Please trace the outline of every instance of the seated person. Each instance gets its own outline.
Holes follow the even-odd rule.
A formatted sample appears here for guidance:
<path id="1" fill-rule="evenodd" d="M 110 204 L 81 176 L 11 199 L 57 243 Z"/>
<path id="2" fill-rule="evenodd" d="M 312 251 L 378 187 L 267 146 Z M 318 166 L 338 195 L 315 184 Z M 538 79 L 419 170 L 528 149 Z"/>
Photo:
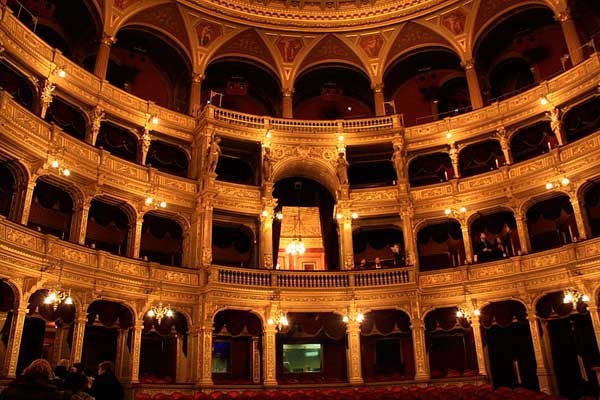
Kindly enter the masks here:
<path id="1" fill-rule="evenodd" d="M 476 262 L 483 262 L 490 261 L 493 256 L 493 248 L 491 244 L 487 240 L 487 236 L 485 232 L 481 232 L 479 240 L 475 243 L 474 247 L 476 258 Z"/>
<path id="2" fill-rule="evenodd" d="M 365 258 L 361 259 L 359 265 L 355 266 L 355 269 L 359 270 L 363 270 L 367 268 L 367 263 Z"/>
<path id="3" fill-rule="evenodd" d="M 380 257 L 376 257 L 374 261 L 373 267 L 371 268 L 380 269 L 384 266 L 382 266 Z"/>

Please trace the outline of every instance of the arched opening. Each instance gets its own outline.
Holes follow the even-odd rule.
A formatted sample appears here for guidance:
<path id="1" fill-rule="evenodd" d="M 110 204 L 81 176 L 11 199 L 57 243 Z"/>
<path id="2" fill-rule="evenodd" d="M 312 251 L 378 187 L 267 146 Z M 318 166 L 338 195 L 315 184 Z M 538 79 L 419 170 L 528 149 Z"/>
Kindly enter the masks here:
<path id="1" fill-rule="evenodd" d="M 232 215 L 216 212 L 213 218 L 212 233 L 212 260 L 214 264 L 237 267 L 254 267 L 258 264 L 255 259 L 257 251 L 256 246 L 257 240 L 256 233 L 256 220 L 252 217 L 236 215 Z"/>
<path id="2" fill-rule="evenodd" d="M 176 146 L 159 141 L 152 140 L 146 159 L 146 165 L 152 166 L 162 171 L 176 175 L 185 177 L 188 172 L 188 158 L 185 152 L 180 148 Z"/>
<path id="3" fill-rule="evenodd" d="M 403 311 L 390 309 L 392 310 L 378 310 L 367 313 L 361 325 L 361 359 L 363 379 L 367 382 L 410 380 L 414 379 L 415 371 L 412 335 L 410 325 L 410 317 Z"/>
<path id="4" fill-rule="evenodd" d="M 598 131 L 600 128 L 600 98 L 596 97 L 591 100 L 576 106 L 571 109 L 564 115 L 563 120 L 564 132 L 568 142 L 572 142 L 587 136 Z"/>
<path id="5" fill-rule="evenodd" d="M 101 122 L 100 129 L 95 144 L 97 148 L 102 148 L 108 151 L 112 154 L 123 159 L 133 162 L 137 162 L 138 146 L 138 139 L 131 131 L 109 122 Z"/>
<path id="6" fill-rule="evenodd" d="M 85 244 L 95 249 L 102 250 L 118 255 L 127 255 L 128 239 L 131 223 L 126 213 L 121 207 L 104 201 L 100 199 L 93 199 L 90 206 L 87 226 Z"/>
<path id="7" fill-rule="evenodd" d="M 568 52 L 560 24 L 555 20 L 553 11 L 548 8 L 537 5 L 530 5 L 525 7 L 514 9 L 504 14 L 486 28 L 479 36 L 476 41 L 473 54 L 476 61 L 476 67 L 484 81 L 482 89 L 484 96 L 489 103 L 505 97 L 511 96 L 528 88 L 537 82 L 545 80 L 564 70 L 561 58 Z"/>
<path id="8" fill-rule="evenodd" d="M 330 192 L 318 182 L 305 178 L 295 177 L 277 181 L 274 186 L 273 197 L 277 199 L 277 205 L 274 212 L 283 212 L 283 220 L 273 219 L 273 258 L 280 269 L 301 270 L 339 270 L 339 246 L 336 222 L 333 216 L 335 201 Z M 299 236 L 305 244 L 306 254 L 296 255 L 286 253 L 287 246 Z"/>
<path id="9" fill-rule="evenodd" d="M 551 129 L 548 121 L 542 121 L 530 126 L 520 129 L 511 137 L 510 146 L 513 162 L 521 162 L 546 153 L 558 145 L 558 141 Z"/>
<path id="10" fill-rule="evenodd" d="M 447 222 L 437 223 L 423 227 L 417 234 L 417 239 L 419 258 L 419 266 L 421 271 L 427 271 L 463 265 L 465 258 L 465 252 L 460 223 L 450 220 Z"/>
<path id="11" fill-rule="evenodd" d="M 30 80 L 21 73 L 2 62 L 0 62 L 0 87 L 5 91 L 9 93 L 18 104 L 30 110 L 33 110 L 35 93 L 33 86 Z"/>
<path id="12" fill-rule="evenodd" d="M 0 361 L 0 365 L 4 365 L 6 355 L 8 348 L 7 348 L 12 328 L 13 312 L 17 306 L 15 293 L 10 285 L 3 280 L 0 280 Z"/>
<path id="13" fill-rule="evenodd" d="M 477 360 L 473 332 L 470 322 L 465 318 L 460 318 L 456 316 L 457 310 L 455 306 L 445 308 L 437 308 L 427 314 L 424 321 L 425 325 L 426 346 L 429 357 L 431 379 L 474 376 L 478 375 Z"/>
<path id="14" fill-rule="evenodd" d="M 467 146 L 460 152 L 459 161 L 460 173 L 461 177 L 468 177 L 487 172 L 497 169 L 502 166 L 505 165 L 506 161 L 501 148 L 499 142 L 495 140 L 488 140 L 488 141 L 472 144 Z"/>
<path id="15" fill-rule="evenodd" d="M 513 212 L 507 211 L 502 211 L 491 214 L 484 214 L 480 216 L 472 222 L 470 230 L 475 262 L 483 262 L 511 257 L 520 254 L 521 248 Z"/>
<path id="16" fill-rule="evenodd" d="M 392 185 L 395 183 L 397 178 L 395 169 L 391 160 L 393 152 L 392 143 L 386 143 L 382 144 L 358 146 L 348 146 L 346 149 L 346 159 L 350 165 L 348 169 L 348 175 L 349 183 L 352 188 L 362 188 Z"/>
<path id="17" fill-rule="evenodd" d="M 258 384 L 261 380 L 260 366 L 262 362 L 261 355 L 263 326 L 257 315 L 249 311 L 228 309 L 217 313 L 213 321 L 212 358 L 212 379 L 215 384 L 241 385 L 246 384 Z"/>
<path id="18" fill-rule="evenodd" d="M 43 358 L 55 365 L 59 360 L 71 357 L 69 349 L 72 341 L 73 325 L 76 310 L 74 304 L 44 304 L 44 300 L 48 294 L 48 289 L 41 289 L 32 294 L 29 299 L 28 312 L 24 323 L 17 367 L 17 375 L 33 361 L 39 358 Z"/>
<path id="19" fill-rule="evenodd" d="M 366 118 L 374 115 L 373 93 L 369 79 L 364 72 L 355 67 L 338 64 L 321 64 L 305 71 L 299 75 L 294 84 L 293 111 L 294 118 L 308 120 L 329 120 L 353 118 Z"/>
<path id="20" fill-rule="evenodd" d="M 205 73 L 206 77 L 202 84 L 202 104 L 211 103 L 216 106 L 254 115 L 281 116 L 281 106 L 282 102 L 281 85 L 278 78 L 273 71 L 258 63 L 247 60 L 235 59 L 222 59 L 213 62 L 207 67 Z M 223 96 L 214 95 L 215 91 Z"/>
<path id="21" fill-rule="evenodd" d="M 480 320 L 484 347 L 488 354 L 491 378 L 495 388 L 504 387 L 523 387 L 534 390 L 539 390 L 536 368 L 537 368 L 529 323 L 525 307 L 522 303 L 512 300 L 489 303 L 481 311 Z"/>
<path id="22" fill-rule="evenodd" d="M 36 183 L 33 194 L 27 226 L 40 232 L 47 234 L 51 234 L 64 240 L 68 240 L 72 221 L 73 211 L 73 200 L 70 194 L 60 187 L 40 178 Z"/>
<path id="23" fill-rule="evenodd" d="M 248 185 L 259 185 L 261 159 L 261 144 L 257 142 L 238 140 L 222 137 L 220 144 L 221 151 L 216 168 L 217 180 Z"/>
<path id="24" fill-rule="evenodd" d="M 187 112 L 191 72 L 190 63 L 184 51 L 170 39 L 159 33 L 145 28 L 128 26 L 120 30 L 117 35 L 117 42 L 111 47 L 110 58 L 107 73 L 107 80 L 112 84 L 134 95 L 154 102 L 163 107 L 180 112 Z"/>
<path id="25" fill-rule="evenodd" d="M 347 381 L 346 347 L 346 327 L 340 315 L 329 312 L 308 313 L 304 312 L 294 312 L 287 315 L 289 326 L 283 326 L 276 337 L 276 354 L 277 380 L 279 384 L 298 384 L 339 383 Z"/>
<path id="26" fill-rule="evenodd" d="M 537 202 L 527 210 L 526 217 L 531 248 L 533 252 L 546 250 L 559 247 L 565 244 L 571 243 L 579 237 L 573 209 L 568 196 L 564 195 L 558 195 L 551 198 Z"/>
<path id="27" fill-rule="evenodd" d="M 579 398 L 586 396 L 599 397 L 597 376 L 591 367 L 600 364 L 600 355 L 589 311 L 586 303 L 582 301 L 572 303 L 563 301 L 564 296 L 563 292 L 554 292 L 546 295 L 539 300 L 536 306 L 536 314 L 540 319 L 540 323 L 545 326 L 548 333 L 553 365 L 561 397 L 572 398 Z"/>
<path id="28" fill-rule="evenodd" d="M 412 159 L 409 164 L 409 182 L 412 187 L 416 187 L 448 181 L 454 177 L 454 173 L 449 155 L 446 153 L 436 153 L 419 156 Z"/>
<path id="29" fill-rule="evenodd" d="M 95 10 L 93 5 L 86 1 L 79 1 L 75 3 L 68 0 L 48 0 L 44 1 L 34 0 L 8 0 L 8 4 L 18 18 L 33 29 L 37 35 L 49 45 L 58 49 L 67 57 L 80 64 L 90 47 L 95 49 L 100 30 L 100 19 Z M 19 10 L 21 3 L 27 11 Z M 35 24 L 32 15 L 36 18 Z"/>
<path id="30" fill-rule="evenodd" d="M 140 257 L 151 261 L 160 263 L 165 265 L 178 266 L 182 266 L 183 242 L 183 231 L 180 225 L 174 220 L 158 215 L 147 213 L 143 218 L 142 232 L 140 246 Z"/>
<path id="31" fill-rule="evenodd" d="M 189 329 L 187 319 L 182 313 L 175 311 L 172 317 L 165 317 L 158 321 L 155 317 L 151 317 L 145 314 L 143 321 L 143 326 L 141 342 L 139 370 L 141 383 L 167 384 L 174 383 L 184 383 L 183 374 L 189 369 L 185 367 L 189 364 L 188 353 L 188 337 Z"/>
<path id="32" fill-rule="evenodd" d="M 410 126 L 429 122 L 468 111 L 471 106 L 467 84 L 459 57 L 451 50 L 440 47 L 421 48 L 406 54 L 394 61 L 384 74 L 385 97 L 394 101 L 397 112 L 404 114 L 404 122 L 406 126 Z"/>
<path id="33" fill-rule="evenodd" d="M 7 167 L 6 163 L 0 163 L 0 214 L 7 218 L 8 218 L 11 212 L 11 207 L 13 202 L 13 198 L 15 193 L 15 178 L 11 170 Z"/>
<path id="34" fill-rule="evenodd" d="M 358 229 L 354 230 L 352 235 L 353 243 L 354 260 L 356 269 L 368 269 L 376 267 L 379 263 L 383 267 L 405 267 L 404 244 L 403 232 L 397 226 L 375 225 L 371 225 L 366 221 L 362 220 L 361 225 Z"/>
<path id="35" fill-rule="evenodd" d="M 54 123 L 62 129 L 66 133 L 81 140 L 85 140 L 86 130 L 86 120 L 81 110 L 72 106 L 66 102 L 55 96 L 46 113 L 45 120 L 49 122 Z"/>
<path id="36" fill-rule="evenodd" d="M 129 360 L 129 356 L 130 348 L 126 345 L 130 338 L 134 317 L 129 309 L 120 303 L 104 300 L 96 300 L 89 305 L 87 312 L 88 316 L 84 334 L 82 358 L 82 364 L 88 366 L 96 366 L 101 362 L 106 361 L 110 361 L 114 363 L 118 360 Z M 122 371 L 124 365 L 115 364 L 116 371 Z M 120 354 L 122 352 L 127 354 Z"/>
<path id="37" fill-rule="evenodd" d="M 588 219 L 588 223 L 591 228 L 592 237 L 600 237 L 600 183 L 595 183 L 587 189 L 584 195 L 584 200 L 585 208 L 587 215 Z"/>

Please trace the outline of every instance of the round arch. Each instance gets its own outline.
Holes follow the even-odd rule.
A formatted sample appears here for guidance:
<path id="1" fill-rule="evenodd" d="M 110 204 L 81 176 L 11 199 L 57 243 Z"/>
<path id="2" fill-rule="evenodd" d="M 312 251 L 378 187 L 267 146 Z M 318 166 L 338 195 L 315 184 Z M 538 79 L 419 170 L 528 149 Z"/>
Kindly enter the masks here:
<path id="1" fill-rule="evenodd" d="M 330 163 L 321 159 L 295 156 L 297 157 L 287 157 L 275 164 L 273 172 L 273 183 L 287 178 L 296 177 L 304 177 L 315 181 L 323 186 L 327 189 L 334 199 L 337 199 L 339 182 L 333 167 Z"/>

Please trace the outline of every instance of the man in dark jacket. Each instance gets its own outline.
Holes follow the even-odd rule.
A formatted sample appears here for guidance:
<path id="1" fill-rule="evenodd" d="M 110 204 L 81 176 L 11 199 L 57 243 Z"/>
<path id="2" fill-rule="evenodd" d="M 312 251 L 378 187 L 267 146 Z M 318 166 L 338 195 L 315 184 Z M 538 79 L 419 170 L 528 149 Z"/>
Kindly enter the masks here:
<path id="1" fill-rule="evenodd" d="M 53 374 L 51 365 L 45 359 L 37 359 L 28 366 L 19 377 L 14 380 L 4 389 L 0 395 L 0 400 L 60 400 L 61 396 L 56 387 L 49 382 Z"/>
<path id="2" fill-rule="evenodd" d="M 114 366 L 112 362 L 108 361 L 104 361 L 98 365 L 98 375 L 93 384 L 90 393 L 96 400 L 122 400 L 123 396 L 123 390 L 122 386 L 114 374 Z"/>

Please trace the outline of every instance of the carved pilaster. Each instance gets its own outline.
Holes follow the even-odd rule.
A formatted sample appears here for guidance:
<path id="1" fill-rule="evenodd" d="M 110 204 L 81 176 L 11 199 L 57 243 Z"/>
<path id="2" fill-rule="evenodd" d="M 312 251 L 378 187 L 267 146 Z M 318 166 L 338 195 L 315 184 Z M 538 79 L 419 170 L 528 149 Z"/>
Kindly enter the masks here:
<path id="1" fill-rule="evenodd" d="M 403 226 L 403 234 L 405 254 L 405 261 L 407 266 L 413 265 L 417 268 L 419 262 L 416 251 L 416 233 L 413 226 L 414 210 L 412 203 L 406 202 L 401 209 L 400 214 Z"/>
<path id="2" fill-rule="evenodd" d="M 268 200 L 266 200 L 264 206 L 263 205 L 266 215 L 261 215 L 260 220 L 260 243 L 259 241 L 261 259 L 259 261 L 259 267 L 269 269 L 273 269 L 273 235 L 272 231 L 273 219 L 273 204 Z"/>
<path id="3" fill-rule="evenodd" d="M 78 204 L 75 208 L 73 214 L 71 223 L 70 240 L 72 242 L 77 243 L 82 245 L 85 244 L 86 233 L 88 221 L 89 211 L 91 205 L 92 197 L 86 196 L 83 200 L 83 204 Z"/>
<path id="4" fill-rule="evenodd" d="M 530 242 L 527 225 L 526 218 L 525 216 L 519 213 L 515 213 L 514 217 L 515 217 L 516 224 L 517 228 L 517 232 L 519 236 L 520 245 L 522 254 L 526 254 L 530 253 L 531 249 Z"/>
<path id="5" fill-rule="evenodd" d="M 470 232 L 470 227 L 467 218 L 458 218 L 461 228 L 466 260 L 465 261 L 467 265 L 473 263 L 473 249 Z"/>
<path id="6" fill-rule="evenodd" d="M 134 258 L 139 258 L 140 256 L 141 241 L 143 222 L 143 215 L 141 215 L 136 218 L 134 225 L 130 228 L 128 236 L 129 250 L 128 255 Z"/>
<path id="7" fill-rule="evenodd" d="M 546 358 L 544 354 L 544 347 L 542 344 L 536 316 L 528 315 L 528 319 L 529 323 L 537 368 L 536 370 L 541 391 L 548 394 L 554 394 L 553 385 L 553 375 L 552 371 L 548 369 Z"/>
<path id="8" fill-rule="evenodd" d="M 585 240 L 590 232 L 586 223 L 586 219 L 583 212 L 581 204 L 577 197 L 577 192 L 573 192 L 569 194 L 570 202 L 572 206 L 578 232 L 577 240 Z M 573 241 L 576 241 L 575 237 L 570 239 Z"/>
<path id="9" fill-rule="evenodd" d="M 283 88 L 282 91 L 282 114 L 283 118 L 293 118 L 293 98 L 294 88 Z"/>
<path id="10" fill-rule="evenodd" d="M 473 331 L 476 352 L 479 374 L 479 375 L 484 376 L 488 376 L 486 365 L 486 358 L 485 356 L 480 325 L 479 316 L 473 314 L 471 322 L 471 326 Z"/>
<path id="11" fill-rule="evenodd" d="M 189 109 L 188 110 L 189 115 L 194 117 L 198 117 L 202 109 L 201 98 L 201 85 L 205 75 L 198 73 L 194 73 L 192 76 L 190 91 Z"/>
<path id="12" fill-rule="evenodd" d="M 142 321 L 138 321 L 134 327 L 131 341 L 130 366 L 129 379 L 130 383 L 135 383 L 139 382 L 139 369 L 142 337 L 143 325 Z"/>
<path id="13" fill-rule="evenodd" d="M 86 312 L 80 311 L 78 316 L 74 322 L 73 331 L 73 335 L 71 349 L 71 354 L 70 359 L 72 364 L 81 362 L 82 356 L 84 336 L 87 319 Z"/>
<path id="14" fill-rule="evenodd" d="M 251 345 L 251 351 L 252 357 L 251 361 L 252 369 L 251 376 L 252 374 L 252 383 L 256 384 L 260 384 L 261 364 L 261 357 L 259 345 L 259 338 L 254 336 L 253 335 Z"/>
<path id="15" fill-rule="evenodd" d="M 349 270 L 354 268 L 353 240 L 352 235 L 352 214 L 349 208 L 349 204 L 346 204 L 346 202 L 340 201 L 336 210 L 338 226 L 338 238 L 340 246 L 340 257 L 341 269 Z"/>
<path id="16" fill-rule="evenodd" d="M 264 330 L 263 343 L 263 353 L 262 357 L 263 361 L 263 386 L 277 386 L 276 369 L 276 334 L 277 332 L 275 326 L 271 325 L 266 325 Z"/>
<path id="17" fill-rule="evenodd" d="M 373 95 L 374 97 L 374 101 L 376 116 L 385 116 L 385 105 L 384 92 L 383 90 L 384 86 L 382 83 L 372 84 Z"/>
<path id="18" fill-rule="evenodd" d="M 475 61 L 472 59 L 466 60 L 463 64 L 467 81 L 471 104 L 473 109 L 478 109 L 483 107 L 483 98 L 481 92 L 479 81 L 475 67 Z"/>
<path id="19" fill-rule="evenodd" d="M 29 217 L 33 195 L 37 180 L 32 179 L 28 184 L 24 185 L 18 187 L 17 190 L 19 194 L 19 200 L 15 206 L 20 206 L 20 212 L 18 217 L 18 221 L 23 225 L 27 225 Z"/>
<path id="20" fill-rule="evenodd" d="M 212 334 L 213 326 L 211 321 L 206 321 L 197 329 L 197 356 L 198 354 L 196 365 L 196 385 L 203 387 L 210 386 L 213 384 L 212 377 Z"/>
<path id="21" fill-rule="evenodd" d="M 107 71 L 110 52 L 111 46 L 116 43 L 116 38 L 113 37 L 106 34 L 104 34 L 101 40 L 99 45 L 94 68 L 94 74 L 99 78 L 103 80 L 105 79 Z"/>
<path id="22" fill-rule="evenodd" d="M 560 23 L 572 63 L 572 65 L 576 65 L 583 61 L 583 53 L 581 44 L 574 21 L 573 20 L 569 9 L 565 9 L 555 15 L 555 19 Z"/>
<path id="23" fill-rule="evenodd" d="M 13 311 L 12 321 L 11 325 L 6 354 L 4 360 L 3 371 L 2 375 L 7 378 L 14 378 L 16 375 L 17 364 L 19 356 L 21 342 L 25 318 L 28 310 L 25 306 Z"/>
<path id="24" fill-rule="evenodd" d="M 430 380 L 429 362 L 426 348 L 425 333 L 425 327 L 423 321 L 420 319 L 411 319 L 411 326 L 413 341 L 413 347 L 415 366 L 415 380 Z"/>
<path id="25" fill-rule="evenodd" d="M 360 325 L 357 321 L 351 320 L 347 323 L 346 329 L 348 337 L 347 362 L 348 378 L 350 384 L 362 384 L 363 382 L 361 364 L 360 330 Z"/>

